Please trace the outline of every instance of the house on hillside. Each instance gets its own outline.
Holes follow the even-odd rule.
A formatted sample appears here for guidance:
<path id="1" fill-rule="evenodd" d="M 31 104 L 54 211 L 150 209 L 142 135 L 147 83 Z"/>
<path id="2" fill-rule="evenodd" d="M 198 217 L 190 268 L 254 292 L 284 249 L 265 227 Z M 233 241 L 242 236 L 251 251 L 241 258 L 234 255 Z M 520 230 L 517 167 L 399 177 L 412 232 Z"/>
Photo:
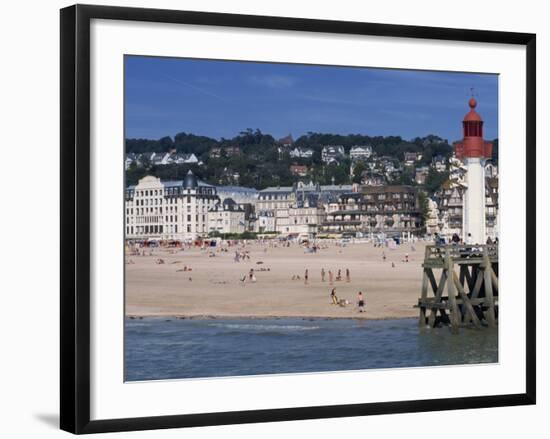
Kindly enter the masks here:
<path id="1" fill-rule="evenodd" d="M 299 148 L 295 147 L 297 148 L 292 149 L 289 154 L 291 158 L 303 158 L 308 159 L 312 157 L 314 153 L 313 149 L 307 148 Z"/>
<path id="2" fill-rule="evenodd" d="M 230 146 L 228 147 L 214 147 L 210 149 L 209 153 L 209 157 L 212 158 L 219 158 L 223 156 L 227 157 L 238 156 L 241 154 L 241 149 L 237 146 Z"/>
<path id="3" fill-rule="evenodd" d="M 417 161 L 421 160 L 422 156 L 422 154 L 417 152 L 405 152 L 404 157 L 404 162 L 405 166 L 414 166 Z"/>
<path id="4" fill-rule="evenodd" d="M 194 153 L 184 154 L 186 153 L 173 153 L 168 159 L 168 164 L 199 164 L 199 160 L 198 159 Z"/>
<path id="5" fill-rule="evenodd" d="M 293 138 L 291 134 L 288 134 L 288 135 L 278 140 L 278 143 L 284 147 L 285 147 L 289 148 L 293 146 L 294 142 Z"/>
<path id="6" fill-rule="evenodd" d="M 432 167 L 438 172 L 443 172 L 445 171 L 447 167 L 445 157 L 441 155 L 437 155 L 432 158 Z"/>
<path id="7" fill-rule="evenodd" d="M 305 165 L 292 165 L 291 164 L 290 169 L 291 174 L 297 176 L 302 177 L 307 176 L 308 172 L 308 167 Z"/>
<path id="8" fill-rule="evenodd" d="M 369 186 L 382 186 L 386 184 L 386 179 L 382 173 L 370 170 L 361 172 L 361 184 Z"/>
<path id="9" fill-rule="evenodd" d="M 343 145 L 329 145 L 324 147 L 323 147 L 321 156 L 323 163 L 329 164 L 333 163 L 338 164 L 341 160 L 345 158 L 345 151 Z"/>
<path id="10" fill-rule="evenodd" d="M 353 162 L 360 160 L 365 160 L 369 159 L 372 155 L 372 146 L 368 145 L 362 146 L 358 145 L 354 145 L 350 150 L 349 154 L 352 161 Z"/>
<path id="11" fill-rule="evenodd" d="M 422 167 L 417 167 L 415 171 L 415 180 L 417 184 L 421 185 L 425 183 L 427 175 L 428 175 L 429 171 L 429 167 L 427 166 L 420 166 Z"/>

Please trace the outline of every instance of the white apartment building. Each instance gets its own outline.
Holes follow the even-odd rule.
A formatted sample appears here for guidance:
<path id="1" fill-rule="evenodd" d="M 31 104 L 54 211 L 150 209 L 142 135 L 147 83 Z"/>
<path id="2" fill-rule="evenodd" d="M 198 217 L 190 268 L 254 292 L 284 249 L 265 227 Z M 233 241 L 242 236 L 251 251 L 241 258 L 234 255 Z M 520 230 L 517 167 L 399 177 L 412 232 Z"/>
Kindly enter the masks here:
<path id="1" fill-rule="evenodd" d="M 208 235 L 208 211 L 219 202 L 215 187 L 200 181 L 190 170 L 184 180 L 163 182 L 158 178 L 151 176 L 147 176 L 139 180 L 138 184 L 127 188 L 125 195 L 125 230 L 127 239 L 140 240 L 191 240 Z"/>
<path id="2" fill-rule="evenodd" d="M 284 233 L 307 235 L 311 237 L 316 235 L 326 216 L 325 210 L 322 206 L 318 206 L 311 200 L 306 197 L 305 201 L 300 200 L 296 205 L 290 207 L 288 211 L 288 221 Z"/>
<path id="3" fill-rule="evenodd" d="M 255 231 L 259 233 L 274 232 L 276 231 L 275 216 L 274 211 L 270 210 L 264 210 L 262 211 L 257 211 L 256 216 L 256 224 L 255 222 L 256 227 Z"/>
<path id="4" fill-rule="evenodd" d="M 283 209 L 288 208 L 295 200 L 295 193 L 293 187 L 289 186 L 284 186 L 282 187 L 269 187 L 263 190 L 258 193 L 258 199 L 256 203 L 256 211 Z"/>
<path id="5" fill-rule="evenodd" d="M 245 212 L 232 198 L 226 198 L 221 202 L 212 207 L 208 212 L 208 233 L 217 232 L 221 234 L 234 233 L 245 233 Z"/>

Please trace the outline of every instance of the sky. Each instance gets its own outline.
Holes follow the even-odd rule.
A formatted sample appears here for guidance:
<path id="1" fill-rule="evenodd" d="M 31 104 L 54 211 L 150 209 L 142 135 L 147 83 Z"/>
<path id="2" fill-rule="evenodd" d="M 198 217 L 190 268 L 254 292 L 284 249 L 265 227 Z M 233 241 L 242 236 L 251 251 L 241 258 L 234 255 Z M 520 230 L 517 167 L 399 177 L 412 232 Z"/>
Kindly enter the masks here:
<path id="1" fill-rule="evenodd" d="M 484 120 L 484 137 L 489 140 L 498 137 L 498 75 L 482 74 L 328 66 L 188 59 L 133 56 L 125 56 L 125 123 L 126 137 L 156 139 L 184 132 L 216 138 L 231 138 L 247 128 L 258 129 L 278 139 L 291 133 L 295 139 L 308 132 L 381 136 L 396 135 L 408 140 L 434 133 L 451 142 L 461 138 L 461 121 L 469 109 L 467 102 L 473 93 L 478 102 L 477 110 Z"/>

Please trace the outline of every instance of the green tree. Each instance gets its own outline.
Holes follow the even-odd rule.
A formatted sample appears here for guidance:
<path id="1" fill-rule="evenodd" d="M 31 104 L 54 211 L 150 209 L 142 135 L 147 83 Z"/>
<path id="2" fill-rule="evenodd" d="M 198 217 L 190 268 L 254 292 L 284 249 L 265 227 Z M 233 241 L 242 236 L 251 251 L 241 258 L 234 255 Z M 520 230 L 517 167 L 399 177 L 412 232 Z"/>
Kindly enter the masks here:
<path id="1" fill-rule="evenodd" d="M 367 170 L 366 164 L 361 161 L 357 163 L 356 163 L 354 167 L 353 168 L 353 173 L 352 182 L 355 183 L 361 183 L 361 176 L 363 172 Z"/>
<path id="2" fill-rule="evenodd" d="M 424 186 L 427 192 L 431 195 L 441 188 L 442 184 L 449 179 L 449 174 L 447 171 L 443 172 L 438 172 L 431 167 L 426 178 Z"/>

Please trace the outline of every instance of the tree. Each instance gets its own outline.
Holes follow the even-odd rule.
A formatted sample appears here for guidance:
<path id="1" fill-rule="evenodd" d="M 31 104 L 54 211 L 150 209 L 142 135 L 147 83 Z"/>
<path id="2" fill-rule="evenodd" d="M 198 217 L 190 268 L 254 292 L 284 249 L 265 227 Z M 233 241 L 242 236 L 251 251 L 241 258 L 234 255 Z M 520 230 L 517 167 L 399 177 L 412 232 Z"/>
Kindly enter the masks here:
<path id="1" fill-rule="evenodd" d="M 364 162 L 360 161 L 355 164 L 355 165 L 353 169 L 353 173 L 352 182 L 360 184 L 361 182 L 361 177 L 363 172 L 367 170 L 367 168 Z"/>
<path id="2" fill-rule="evenodd" d="M 428 194 L 432 194 L 436 192 L 449 177 L 449 173 L 447 171 L 443 172 L 437 172 L 434 168 L 430 168 L 424 184 L 424 186 Z"/>
<path id="3" fill-rule="evenodd" d="M 418 197 L 419 207 L 422 217 L 424 225 L 427 221 L 429 216 L 429 200 L 428 196 L 425 191 L 420 190 L 418 193 Z"/>

